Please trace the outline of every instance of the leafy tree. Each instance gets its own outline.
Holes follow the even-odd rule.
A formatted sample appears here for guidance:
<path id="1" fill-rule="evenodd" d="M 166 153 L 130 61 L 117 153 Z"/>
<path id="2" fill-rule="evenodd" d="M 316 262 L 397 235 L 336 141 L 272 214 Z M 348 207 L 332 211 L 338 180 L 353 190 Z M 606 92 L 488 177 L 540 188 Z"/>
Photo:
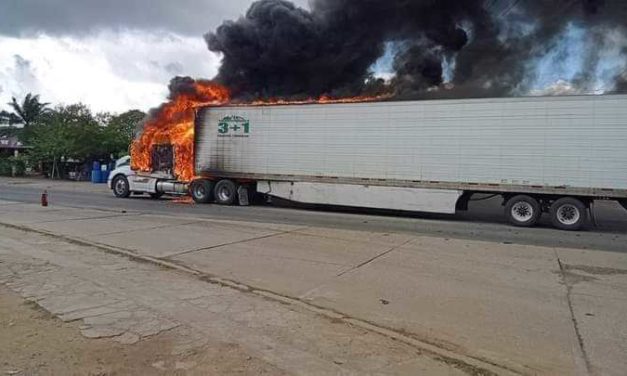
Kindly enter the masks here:
<path id="1" fill-rule="evenodd" d="M 32 159 L 41 162 L 48 167 L 51 176 L 62 176 L 61 171 L 64 167 L 64 161 L 72 160 L 86 162 L 95 159 L 107 159 L 112 155 L 116 157 L 128 153 L 134 130 L 139 122 L 145 117 L 145 113 L 137 110 L 132 110 L 119 115 L 113 115 L 106 113 L 92 114 L 89 108 L 82 104 L 76 104 L 65 106 L 60 106 L 43 114 L 31 129 L 32 135 L 28 144 L 32 147 L 31 153 Z"/>
<path id="2" fill-rule="evenodd" d="M 104 129 L 102 139 L 103 143 L 102 147 L 110 153 L 115 155 L 117 157 L 128 154 L 129 147 L 133 138 L 135 130 L 145 117 L 147 113 L 137 110 L 132 110 L 110 117 L 107 122 L 107 125 Z"/>
<path id="3" fill-rule="evenodd" d="M 26 168 L 28 164 L 28 158 L 24 155 L 17 156 L 0 156 L 0 175 L 7 176 L 23 176 L 25 172 Z"/>
<path id="4" fill-rule="evenodd" d="M 80 104 L 75 104 L 67 106 L 60 106 L 44 114 L 35 128 L 30 140 L 31 152 L 34 159 L 44 163 L 50 167 L 50 176 L 60 176 L 60 162 L 70 159 L 83 161 L 91 157 L 100 156 L 105 153 L 100 144 L 101 127 L 87 106 Z"/>
<path id="5" fill-rule="evenodd" d="M 46 113 L 49 103 L 42 103 L 39 99 L 39 95 L 34 95 L 29 92 L 20 104 L 15 97 L 12 97 L 12 101 L 7 104 L 13 109 L 13 113 L 7 116 L 10 116 L 10 120 L 19 124 L 23 124 L 25 128 L 27 128 L 37 121 L 40 116 Z"/>

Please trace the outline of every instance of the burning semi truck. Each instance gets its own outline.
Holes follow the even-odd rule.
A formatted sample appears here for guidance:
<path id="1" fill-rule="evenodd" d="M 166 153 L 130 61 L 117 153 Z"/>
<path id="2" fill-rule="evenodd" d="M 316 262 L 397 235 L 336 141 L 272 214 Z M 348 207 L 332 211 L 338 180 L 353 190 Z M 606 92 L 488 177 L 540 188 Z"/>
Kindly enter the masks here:
<path id="1" fill-rule="evenodd" d="M 555 228 L 577 231 L 585 222 L 594 200 L 616 200 L 627 209 L 627 95 L 588 96 L 540 97 L 340 103 L 230 105 L 225 98 L 194 109 L 174 124 L 188 124 L 167 130 L 167 137 L 154 137 L 133 149 L 131 158 L 139 163 L 134 169 L 124 165 L 111 174 L 109 184 L 116 196 L 125 198 L 134 193 L 148 193 L 156 197 L 165 194 L 190 194 L 196 202 L 226 205 L 248 205 L 251 195 L 255 193 L 306 203 L 454 214 L 457 210 L 467 210 L 469 201 L 476 195 L 502 195 L 506 218 L 516 226 L 534 226 L 543 213 L 548 213 Z M 187 143 L 171 142 L 173 136 L 186 139 Z"/>

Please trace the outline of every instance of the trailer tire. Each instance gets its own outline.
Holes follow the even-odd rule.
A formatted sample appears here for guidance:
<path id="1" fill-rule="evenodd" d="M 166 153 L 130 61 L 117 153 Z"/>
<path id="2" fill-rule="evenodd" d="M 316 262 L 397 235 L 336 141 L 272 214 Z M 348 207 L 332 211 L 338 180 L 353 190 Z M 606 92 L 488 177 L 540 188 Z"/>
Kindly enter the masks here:
<path id="1" fill-rule="evenodd" d="M 196 203 L 210 203 L 213 199 L 213 195 L 214 183 L 209 180 L 196 180 L 191 183 L 190 188 L 190 194 Z"/>
<path id="2" fill-rule="evenodd" d="M 550 206 L 550 215 L 553 226 L 559 229 L 571 231 L 579 230 L 585 223 L 587 219 L 587 207 L 581 200 L 571 197 L 565 197 L 557 200 Z"/>
<path id="3" fill-rule="evenodd" d="M 539 201 L 532 197 L 527 195 L 517 195 L 507 200 L 505 207 L 505 215 L 507 219 L 512 225 L 520 227 L 532 227 L 537 223 L 542 213 L 542 211 Z"/>
<path id="4" fill-rule="evenodd" d="M 215 202 L 221 205 L 231 205 L 235 203 L 238 194 L 236 185 L 233 181 L 224 179 L 226 180 L 220 180 L 215 186 L 214 190 Z"/>
<path id="5" fill-rule="evenodd" d="M 621 206 L 626 210 L 627 210 L 627 199 L 623 200 L 620 200 L 618 201 Z"/>
<path id="6" fill-rule="evenodd" d="M 128 180 L 125 176 L 121 175 L 117 175 L 112 182 L 112 189 L 115 196 L 119 198 L 128 198 L 131 193 L 129 184 Z"/>

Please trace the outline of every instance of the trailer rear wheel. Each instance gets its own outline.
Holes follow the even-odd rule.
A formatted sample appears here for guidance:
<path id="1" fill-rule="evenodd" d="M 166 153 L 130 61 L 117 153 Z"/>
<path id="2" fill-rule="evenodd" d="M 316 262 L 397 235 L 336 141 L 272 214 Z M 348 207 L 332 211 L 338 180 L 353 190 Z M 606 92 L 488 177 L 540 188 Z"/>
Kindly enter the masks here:
<path id="1" fill-rule="evenodd" d="M 209 180 L 194 180 L 190 186 L 190 193 L 193 199 L 197 203 L 208 203 L 212 201 L 213 197 L 213 193 L 214 183 Z"/>
<path id="2" fill-rule="evenodd" d="M 232 205 L 235 201 L 237 197 L 237 186 L 233 181 L 224 179 L 226 180 L 220 180 L 215 186 L 214 190 L 215 202 L 222 205 Z"/>
<path id="3" fill-rule="evenodd" d="M 539 220 L 541 213 L 541 207 L 538 200 L 530 196 L 524 195 L 517 195 L 508 200 L 505 206 L 505 216 L 511 224 L 521 227 L 530 227 L 535 225 Z"/>
<path id="4" fill-rule="evenodd" d="M 552 204 L 550 209 L 550 213 L 552 224 L 557 228 L 564 230 L 577 231 L 584 225 L 587 218 L 587 209 L 585 204 L 581 200 L 570 197 L 565 197 L 560 199 L 559 199 Z"/>

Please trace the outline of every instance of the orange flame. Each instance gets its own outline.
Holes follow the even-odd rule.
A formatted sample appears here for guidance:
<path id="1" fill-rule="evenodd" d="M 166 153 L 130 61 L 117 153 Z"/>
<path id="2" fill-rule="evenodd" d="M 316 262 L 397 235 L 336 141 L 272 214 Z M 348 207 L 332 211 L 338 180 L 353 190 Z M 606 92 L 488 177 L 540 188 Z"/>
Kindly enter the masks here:
<path id="1" fill-rule="evenodd" d="M 153 116 L 147 120 L 142 133 L 131 145 L 131 166 L 133 170 L 150 173 L 152 169 L 151 153 L 155 145 L 169 144 L 173 146 L 174 152 L 174 174 L 179 181 L 188 182 L 194 180 L 194 125 L 195 109 L 204 106 L 222 106 L 230 103 L 230 93 L 228 89 L 218 84 L 207 81 L 195 81 L 195 92 L 191 93 L 187 92 L 179 94 L 170 101 L 161 106 Z M 335 99 L 325 96 L 316 99 L 312 98 L 307 100 L 293 101 L 279 99 L 261 100 L 243 104 L 235 104 L 233 105 L 260 106 L 306 104 L 325 103 L 352 103 L 373 101 L 387 99 L 389 95 L 370 97 L 359 97 Z"/>
<path id="2" fill-rule="evenodd" d="M 376 96 L 362 96 L 342 98 L 334 98 L 324 95 L 318 98 L 310 98 L 303 100 L 268 99 L 253 101 L 253 102 L 240 105 L 247 106 L 262 106 L 285 105 L 294 105 L 317 104 L 327 104 L 350 103 L 373 102 L 388 99 L 393 95 L 389 94 L 383 94 Z"/>
<path id="3" fill-rule="evenodd" d="M 169 102 L 161 106 L 155 115 L 146 121 L 143 131 L 139 137 L 132 142 L 131 149 L 131 157 L 132 169 L 143 172 L 151 172 L 152 168 L 151 153 L 154 145 L 171 144 L 174 151 L 174 174 L 178 180 L 186 182 L 191 181 L 194 177 L 194 126 L 195 108 L 208 105 L 222 105 L 229 102 L 230 98 L 229 90 L 218 84 L 206 81 L 196 81 L 194 93 L 187 92 L 178 94 Z"/>
<path id="4" fill-rule="evenodd" d="M 195 205 L 195 201 L 189 196 L 183 196 L 173 199 L 171 202 L 175 204 L 194 205 Z"/>

